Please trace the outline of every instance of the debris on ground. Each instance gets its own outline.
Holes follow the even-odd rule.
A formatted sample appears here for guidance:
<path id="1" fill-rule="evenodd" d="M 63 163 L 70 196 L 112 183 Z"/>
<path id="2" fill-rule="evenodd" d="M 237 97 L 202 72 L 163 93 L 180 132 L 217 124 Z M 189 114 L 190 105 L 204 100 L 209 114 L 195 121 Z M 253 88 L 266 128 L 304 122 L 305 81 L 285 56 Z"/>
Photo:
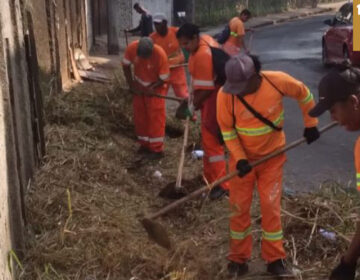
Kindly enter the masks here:
<path id="1" fill-rule="evenodd" d="M 209 202 L 206 196 L 187 203 L 158 220 L 168 231 L 175 245 L 169 252 L 148 240 L 145 230 L 139 222 L 145 214 L 158 210 L 170 202 L 158 196 L 159 191 L 169 183 L 176 181 L 178 162 L 182 144 L 182 138 L 173 137 L 176 130 L 182 137 L 184 124 L 172 117 L 168 120 L 165 157 L 158 162 L 149 161 L 138 154 L 133 130 L 131 96 L 126 92 L 120 90 L 121 86 L 117 83 L 113 86 L 97 83 L 84 83 L 65 94 L 49 97 L 46 102 L 46 120 L 47 154 L 29 189 L 26 201 L 28 226 L 27 250 L 20 279 L 72 279 L 205 280 L 227 279 L 228 221 L 230 216 L 227 199 Z M 355 220 L 360 204 L 356 194 L 334 183 L 324 184 L 319 192 L 292 196 L 285 196 L 283 200 L 283 221 L 288 261 L 299 279 L 326 279 L 330 267 L 335 265 L 347 246 L 355 229 Z M 189 191 L 202 187 L 202 161 L 193 159 L 191 153 L 199 144 L 199 124 L 192 124 L 188 142 L 194 143 L 188 151 L 185 160 L 183 186 Z M 256 202 L 252 208 L 254 243 L 254 253 L 250 265 L 250 274 L 243 279 L 270 279 L 260 258 L 258 245 L 261 235 L 260 229 L 261 219 L 259 208 Z M 328 238 L 329 233 L 335 234 L 336 238 Z"/>

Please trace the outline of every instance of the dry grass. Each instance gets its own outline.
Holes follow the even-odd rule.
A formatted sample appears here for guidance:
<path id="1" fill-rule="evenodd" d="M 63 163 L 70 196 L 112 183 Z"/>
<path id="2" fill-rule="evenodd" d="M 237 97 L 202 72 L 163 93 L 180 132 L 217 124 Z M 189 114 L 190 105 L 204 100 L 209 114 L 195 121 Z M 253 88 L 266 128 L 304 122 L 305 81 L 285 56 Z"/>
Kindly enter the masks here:
<path id="1" fill-rule="evenodd" d="M 156 210 L 169 202 L 156 196 L 161 188 L 171 181 L 175 181 L 178 160 L 182 139 L 166 138 L 166 158 L 158 163 L 142 160 L 136 153 L 131 115 L 130 98 L 125 91 L 121 91 L 117 82 L 114 87 L 88 83 L 76 88 L 69 93 L 47 100 L 46 118 L 47 152 L 44 162 L 28 192 L 26 202 L 29 221 L 27 251 L 21 279 L 52 279 L 184 280 L 226 279 L 226 257 L 228 246 L 228 216 L 227 201 L 210 202 L 205 198 L 190 202 L 159 220 L 168 230 L 176 245 L 174 250 L 167 251 L 150 242 L 137 219 L 145 213 Z M 347 238 L 354 229 L 354 215 L 360 206 L 358 199 L 353 199 L 353 194 L 344 191 L 338 186 L 326 186 L 320 193 L 296 198 L 285 198 L 284 203 L 284 224 L 289 261 L 296 265 L 299 279 L 320 279 L 329 266 L 334 265 L 347 244 L 342 236 Z M 199 183 L 198 176 L 201 172 L 201 162 L 186 157 L 184 178 Z M 254 272 L 244 279 L 270 279 L 264 272 L 257 248 L 254 254 Z M 319 228 L 329 229 L 338 233 L 337 240 L 332 242 L 319 235 Z M 256 241 L 260 239 L 258 206 L 254 205 L 253 213 Z M 198 128 L 193 125 L 191 142 L 198 142 Z M 163 174 L 161 180 L 152 176 L 157 169 Z"/>

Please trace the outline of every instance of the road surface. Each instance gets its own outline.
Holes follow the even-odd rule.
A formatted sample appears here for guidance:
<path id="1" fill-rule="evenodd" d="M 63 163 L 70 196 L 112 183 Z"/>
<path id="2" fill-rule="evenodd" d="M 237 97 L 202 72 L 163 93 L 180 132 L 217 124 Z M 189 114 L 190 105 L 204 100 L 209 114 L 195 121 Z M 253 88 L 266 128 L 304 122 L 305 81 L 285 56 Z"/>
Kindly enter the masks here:
<path id="1" fill-rule="evenodd" d="M 323 24 L 324 20 L 332 17 L 331 13 L 294 21 L 274 26 L 265 27 L 257 30 L 253 38 L 252 53 L 258 55 L 263 64 L 263 69 L 284 71 L 303 81 L 310 89 L 318 101 L 317 85 L 320 79 L 329 70 L 324 68 L 321 63 L 321 37 L 327 26 Z M 355 176 L 353 156 L 353 147 L 358 134 L 347 132 L 342 128 L 337 127 L 322 136 L 321 139 L 309 146 L 305 144 L 295 150 L 288 152 L 288 161 L 285 168 L 284 186 L 298 191 L 311 190 L 318 187 L 325 182 L 335 182 L 355 188 L 354 180 Z M 295 101 L 285 98 L 285 127 L 288 143 L 302 136 L 303 130 L 303 125 L 301 113 Z M 329 113 L 320 118 L 320 127 L 330 121 Z"/>

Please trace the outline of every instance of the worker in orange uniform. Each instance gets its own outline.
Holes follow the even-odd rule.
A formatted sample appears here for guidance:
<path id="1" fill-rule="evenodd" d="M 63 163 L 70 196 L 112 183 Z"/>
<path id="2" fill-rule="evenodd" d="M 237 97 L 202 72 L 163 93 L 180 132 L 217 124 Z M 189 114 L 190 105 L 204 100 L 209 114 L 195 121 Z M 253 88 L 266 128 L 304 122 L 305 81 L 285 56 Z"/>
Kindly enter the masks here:
<path id="1" fill-rule="evenodd" d="M 149 96 L 154 93 L 162 95 L 166 95 L 168 88 L 166 81 L 168 80 L 170 73 L 167 56 L 164 50 L 159 46 L 153 43 L 152 39 L 148 37 L 143 37 L 138 41 L 132 42 L 127 48 L 122 62 L 124 74 L 127 82 L 131 90 L 135 93 L 133 99 L 133 107 L 135 130 L 140 146 L 139 153 L 145 154 L 151 159 L 159 159 L 163 156 L 165 129 L 165 100 L 161 98 Z M 131 63 L 133 66 L 133 75 L 131 69 Z"/>
<path id="2" fill-rule="evenodd" d="M 154 43 L 162 47 L 167 54 L 170 67 L 170 76 L 169 83 L 172 87 L 174 91 L 176 96 L 182 98 L 188 98 L 188 90 L 186 78 L 185 70 L 184 66 L 176 67 L 176 66 L 184 63 L 185 59 L 176 37 L 177 27 L 168 27 L 166 15 L 159 13 L 154 15 L 153 20 L 156 32 L 154 32 L 149 36 L 153 39 Z"/>
<path id="3" fill-rule="evenodd" d="M 189 62 L 189 70 L 192 79 L 193 97 L 193 103 L 195 110 L 201 109 L 201 123 L 202 145 L 205 155 L 203 159 L 204 169 L 204 176 L 209 184 L 226 174 L 226 165 L 224 153 L 224 148 L 221 144 L 217 135 L 219 131 L 216 119 L 216 103 L 217 93 L 219 86 L 215 84 L 214 79 L 215 79 L 212 60 L 212 54 L 209 46 L 218 47 L 217 42 L 211 37 L 205 34 L 200 36 L 199 29 L 195 24 L 186 23 L 177 31 L 177 37 L 181 46 L 190 53 Z M 209 195 L 210 199 L 218 199 L 227 193 L 228 187 L 228 182 L 212 189 Z"/>
<path id="4" fill-rule="evenodd" d="M 280 216 L 280 203 L 281 197 L 283 168 L 286 158 L 284 154 L 276 157 L 252 169 L 250 163 L 264 157 L 285 146 L 285 136 L 282 128 L 284 115 L 282 98 L 286 96 L 296 99 L 302 111 L 305 127 L 304 136 L 309 144 L 319 138 L 320 134 L 317 129 L 318 119 L 308 116 L 308 112 L 315 106 L 312 94 L 304 84 L 283 72 L 267 71 L 261 72 L 261 65 L 258 59 L 244 54 L 240 54 L 231 58 L 227 63 L 225 69 L 227 81 L 218 93 L 217 106 L 217 117 L 225 143 L 230 153 L 230 171 L 238 170 L 239 176 L 230 181 L 230 205 L 234 213 L 230 219 L 230 248 L 228 269 L 230 274 L 239 276 L 248 272 L 247 261 L 251 258 L 252 244 L 250 210 L 255 184 L 259 193 L 262 218 L 261 222 L 262 230 L 262 258 L 268 263 L 268 272 L 281 277 L 289 273 L 283 262 L 286 256 L 283 246 L 283 234 Z"/>
<path id="5" fill-rule="evenodd" d="M 329 109 L 331 118 L 336 121 L 348 131 L 360 131 L 360 71 L 351 67 L 347 67 L 346 69 L 334 70 L 323 77 L 319 84 L 319 101 L 313 110 L 310 111 L 310 116 L 317 117 Z M 357 228 L 349 248 L 341 259 L 340 264 L 332 271 L 329 280 L 354 280 L 357 265 L 357 261 L 360 255 L 360 222 L 357 220 Z M 360 191 L 360 138 L 358 138 L 356 143 L 354 152 L 355 162 L 357 190 Z"/>
<path id="6" fill-rule="evenodd" d="M 245 30 L 244 23 L 248 21 L 251 17 L 251 13 L 248 9 L 244 9 L 240 14 L 240 16 L 237 16 L 231 19 L 229 23 L 230 33 L 230 35 L 226 42 L 224 43 L 223 48 L 228 54 L 232 56 L 238 54 L 242 50 L 247 53 L 250 51 L 246 49 L 245 40 L 245 31 L 252 31 L 251 29 Z"/>

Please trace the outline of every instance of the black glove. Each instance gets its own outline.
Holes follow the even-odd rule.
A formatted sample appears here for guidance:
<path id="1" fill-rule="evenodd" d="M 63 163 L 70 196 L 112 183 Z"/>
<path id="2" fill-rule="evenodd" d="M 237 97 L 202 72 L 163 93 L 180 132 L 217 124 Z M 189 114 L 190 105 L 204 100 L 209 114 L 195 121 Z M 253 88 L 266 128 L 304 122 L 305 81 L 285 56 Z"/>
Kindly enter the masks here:
<path id="1" fill-rule="evenodd" d="M 236 169 L 237 169 L 239 173 L 238 172 L 239 177 L 243 177 L 247 174 L 252 170 L 252 168 L 247 159 L 242 159 L 238 161 L 236 165 Z"/>
<path id="2" fill-rule="evenodd" d="M 342 259 L 340 263 L 332 272 L 329 279 L 332 280 L 353 280 L 355 279 L 356 263 L 352 265 L 345 264 Z"/>
<path id="3" fill-rule="evenodd" d="M 306 138 L 307 144 L 310 144 L 315 141 L 320 137 L 320 134 L 317 128 L 318 127 L 309 127 L 304 129 L 304 134 L 302 135 Z"/>

